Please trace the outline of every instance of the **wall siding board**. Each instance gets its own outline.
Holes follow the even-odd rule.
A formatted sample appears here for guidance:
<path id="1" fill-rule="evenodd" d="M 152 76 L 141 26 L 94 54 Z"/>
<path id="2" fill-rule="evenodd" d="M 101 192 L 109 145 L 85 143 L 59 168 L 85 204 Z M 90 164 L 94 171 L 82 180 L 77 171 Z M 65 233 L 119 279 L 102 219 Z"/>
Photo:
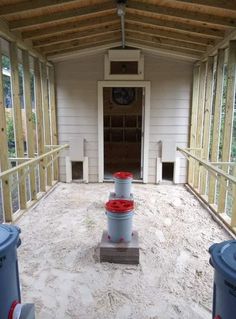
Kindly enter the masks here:
<path id="1" fill-rule="evenodd" d="M 70 142 L 71 138 L 80 137 L 84 137 L 86 141 L 85 146 L 85 155 L 89 157 L 89 182 L 98 182 L 98 159 L 97 94 L 97 81 L 104 81 L 104 69 L 103 71 L 104 57 L 103 53 L 56 63 L 55 68 L 56 72 L 57 92 L 57 105 L 58 127 L 59 143 L 61 144 Z M 192 72 L 193 67 L 192 63 L 145 54 L 145 80 L 151 82 L 151 112 L 149 141 L 150 145 L 149 154 L 149 183 L 155 183 L 156 179 L 156 158 L 161 156 L 161 141 L 165 139 L 174 140 L 179 147 L 187 147 L 189 139 L 189 123 L 191 94 Z M 177 154 L 180 158 L 180 174 L 179 179 L 181 183 L 186 183 L 187 164 L 186 159 L 182 158 L 182 154 Z M 60 173 L 60 179 L 65 182 L 66 179 L 65 161 L 61 157 L 59 163 Z"/>

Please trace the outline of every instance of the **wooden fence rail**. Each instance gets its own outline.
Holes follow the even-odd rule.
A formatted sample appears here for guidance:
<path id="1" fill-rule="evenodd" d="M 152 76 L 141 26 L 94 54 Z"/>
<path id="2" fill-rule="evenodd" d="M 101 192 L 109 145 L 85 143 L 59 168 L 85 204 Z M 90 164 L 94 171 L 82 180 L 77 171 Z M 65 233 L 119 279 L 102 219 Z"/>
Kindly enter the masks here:
<path id="1" fill-rule="evenodd" d="M 21 158 L 11 159 L 16 162 L 20 162 L 22 163 L 14 167 L 8 169 L 0 173 L 0 181 L 2 181 L 2 185 L 7 179 L 9 182 L 9 178 L 15 174 L 17 174 L 18 178 L 17 180 L 14 180 L 14 188 L 17 184 L 21 185 L 24 184 L 25 186 L 27 176 L 31 174 L 40 163 L 44 162 L 45 158 L 47 159 L 47 165 L 43 165 L 43 174 L 45 175 L 49 167 L 52 168 L 53 163 L 56 161 L 58 156 L 61 151 L 69 147 L 69 144 L 63 145 L 50 145 L 51 150 L 43 154 L 31 159 L 27 158 Z M 16 213 L 13 214 L 12 209 L 6 210 L 3 204 L 4 210 L 4 222 L 11 222 L 18 218 L 24 211 L 22 209 Z M 31 198 L 31 200 L 27 203 L 25 200 L 25 208 L 29 207 L 33 204 L 41 197 L 42 193 L 40 190 L 36 195 L 35 198 Z M 8 185 L 11 190 L 10 181 Z M 50 187 L 52 185 L 52 181 L 48 186 Z M 3 195 L 3 202 L 5 199 Z"/>
<path id="2" fill-rule="evenodd" d="M 210 162 L 203 159 L 193 154 L 189 150 L 178 147 L 177 150 L 181 152 L 191 163 L 199 167 L 202 167 L 209 174 L 206 174 L 206 185 L 208 185 L 206 192 L 202 195 L 200 188 L 195 186 L 194 183 L 188 182 L 189 185 L 198 197 L 200 197 L 210 208 L 224 223 L 228 228 L 236 234 L 236 162 Z M 219 192 L 223 187 L 225 195 L 224 200 L 225 204 L 227 201 L 227 197 L 230 196 L 231 200 L 230 205 L 227 206 L 224 211 L 221 210 L 220 203 L 221 197 L 219 196 Z M 209 196 L 213 192 L 216 199 L 214 203 L 211 202 Z M 214 186 L 213 191 L 211 188 L 212 182 L 213 178 L 216 184 L 218 184 L 218 189 Z M 229 168 L 233 169 L 232 174 L 228 172 Z M 200 171 L 198 173 L 200 176 Z M 199 176 L 196 177 L 199 178 Z"/>

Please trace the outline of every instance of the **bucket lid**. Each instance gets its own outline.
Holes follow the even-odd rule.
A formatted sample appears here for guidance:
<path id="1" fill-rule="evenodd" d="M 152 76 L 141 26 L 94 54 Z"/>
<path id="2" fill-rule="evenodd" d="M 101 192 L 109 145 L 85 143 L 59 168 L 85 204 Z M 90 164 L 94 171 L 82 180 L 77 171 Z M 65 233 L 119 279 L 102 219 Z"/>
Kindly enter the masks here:
<path id="1" fill-rule="evenodd" d="M 133 174 L 129 172 L 117 172 L 113 174 L 113 177 L 119 179 L 131 179 L 133 178 Z"/>
<path id="2" fill-rule="evenodd" d="M 12 225 L 0 225 L 0 253 L 1 253 L 7 249 L 12 245 L 17 245 L 19 241 L 20 228 Z"/>
<path id="3" fill-rule="evenodd" d="M 214 268 L 219 271 L 225 276 L 231 279 L 236 281 L 236 240 L 229 240 L 218 244 L 214 244 L 210 247 L 209 252 L 211 255 L 211 262 Z"/>
<path id="4" fill-rule="evenodd" d="M 106 203 L 105 207 L 107 211 L 117 213 L 127 213 L 133 210 L 134 208 L 134 202 L 131 200 L 111 200 Z"/>

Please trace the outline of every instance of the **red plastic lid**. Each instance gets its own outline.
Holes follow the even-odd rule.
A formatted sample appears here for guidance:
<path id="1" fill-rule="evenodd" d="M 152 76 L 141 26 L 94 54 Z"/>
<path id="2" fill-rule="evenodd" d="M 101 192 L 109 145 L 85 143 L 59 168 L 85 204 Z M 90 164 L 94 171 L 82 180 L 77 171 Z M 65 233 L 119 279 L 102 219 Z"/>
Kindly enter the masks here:
<path id="1" fill-rule="evenodd" d="M 131 200 L 111 200 L 106 203 L 105 207 L 107 211 L 117 213 L 127 213 L 133 210 L 134 208 L 134 202 Z"/>
<path id="2" fill-rule="evenodd" d="M 129 172 L 117 172 L 113 174 L 113 177 L 119 179 L 131 179 L 133 178 L 133 174 Z"/>

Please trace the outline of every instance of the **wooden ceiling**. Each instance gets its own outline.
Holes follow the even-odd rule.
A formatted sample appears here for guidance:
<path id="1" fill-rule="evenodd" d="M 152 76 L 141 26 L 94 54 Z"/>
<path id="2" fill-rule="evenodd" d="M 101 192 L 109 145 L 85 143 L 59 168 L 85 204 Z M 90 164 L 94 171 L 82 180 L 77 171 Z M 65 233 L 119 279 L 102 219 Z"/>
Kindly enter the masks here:
<path id="1" fill-rule="evenodd" d="M 116 0 L 110 0 L 11 0 L 0 0 L 0 18 L 6 22 L 10 30 L 21 34 L 22 39 L 32 42 L 34 48 L 49 58 L 59 54 L 90 48 L 96 48 L 103 45 L 111 46 L 115 43 L 121 43 L 121 33 L 120 20 L 116 12 Z M 126 43 L 137 47 L 144 46 L 149 49 L 172 51 L 191 56 L 199 59 L 210 50 L 221 43 L 223 39 L 236 31 L 236 0 L 128 0 L 126 5 L 125 26 Z"/>

